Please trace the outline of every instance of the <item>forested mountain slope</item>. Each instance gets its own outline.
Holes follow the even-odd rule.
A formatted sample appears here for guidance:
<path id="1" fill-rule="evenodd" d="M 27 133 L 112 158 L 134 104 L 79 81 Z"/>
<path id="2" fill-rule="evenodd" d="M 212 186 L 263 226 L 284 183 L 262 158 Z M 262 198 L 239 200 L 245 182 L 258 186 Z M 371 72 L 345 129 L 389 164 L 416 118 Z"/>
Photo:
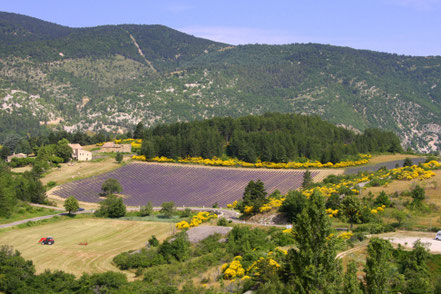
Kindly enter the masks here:
<path id="1" fill-rule="evenodd" d="M 361 131 L 373 127 L 379 127 L 397 133 L 405 145 L 424 151 L 437 150 L 441 147 L 441 57 L 412 57 L 317 44 L 267 45 L 232 46 L 194 37 L 163 26 L 155 25 L 124 25 L 87 28 L 68 28 L 25 16 L 0 12 L 0 145 L 9 132 L 21 131 L 24 135 L 31 127 L 38 128 L 40 124 L 72 130 L 79 128 L 85 130 L 124 130 L 142 120 L 147 126 L 162 122 L 187 121 L 218 116 L 236 116 L 276 112 L 317 114 L 329 122 Z M 17 117 L 25 124 L 26 128 L 20 127 Z"/>

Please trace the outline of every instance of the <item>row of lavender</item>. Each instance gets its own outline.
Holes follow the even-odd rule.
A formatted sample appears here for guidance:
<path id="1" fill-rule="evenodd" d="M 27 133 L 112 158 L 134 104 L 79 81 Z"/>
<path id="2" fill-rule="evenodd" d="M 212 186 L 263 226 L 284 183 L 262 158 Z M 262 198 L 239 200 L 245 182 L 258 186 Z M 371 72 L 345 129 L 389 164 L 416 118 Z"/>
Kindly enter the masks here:
<path id="1" fill-rule="evenodd" d="M 65 184 L 59 187 L 56 194 L 65 198 L 72 196 L 76 197 L 79 201 L 94 202 L 101 201 L 100 195 L 102 183 L 109 178 L 115 178 L 122 184 L 125 204 L 133 206 L 144 205 L 150 200 L 156 207 L 166 201 L 172 201 L 179 206 L 210 206 L 216 203 L 223 206 L 241 198 L 245 187 L 251 180 L 262 180 L 265 184 L 266 189 L 270 193 L 277 189 L 283 193 L 301 186 L 303 175 L 303 171 L 287 170 L 254 170 L 194 167 L 195 166 L 182 166 L 162 164 L 132 163 L 113 171 L 97 176 Z M 312 176 L 318 174 L 314 172 Z"/>

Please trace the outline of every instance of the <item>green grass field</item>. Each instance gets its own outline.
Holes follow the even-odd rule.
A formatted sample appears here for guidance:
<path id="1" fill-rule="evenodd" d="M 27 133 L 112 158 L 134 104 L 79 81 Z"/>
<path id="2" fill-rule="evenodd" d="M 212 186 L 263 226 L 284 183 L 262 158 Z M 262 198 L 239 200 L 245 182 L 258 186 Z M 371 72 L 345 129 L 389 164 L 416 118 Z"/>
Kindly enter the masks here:
<path id="1" fill-rule="evenodd" d="M 24 206 L 18 206 L 13 212 L 10 217 L 6 218 L 4 217 L 0 218 L 0 224 L 5 224 L 10 223 L 21 220 L 26 219 L 42 216 L 55 214 L 59 213 L 64 212 L 64 209 L 60 209 L 59 211 L 51 209 L 38 207 Z"/>
<path id="2" fill-rule="evenodd" d="M 62 221 L 39 226 L 0 232 L 0 245 L 10 245 L 21 252 L 24 258 L 32 260 L 38 273 L 42 272 L 46 269 L 55 270 L 60 270 L 80 276 L 83 272 L 94 273 L 104 272 L 109 270 L 120 271 L 112 263 L 113 257 L 121 252 L 142 248 L 153 234 L 160 240 L 165 239 L 174 229 L 174 224 L 155 222 L 143 222 L 93 218 L 83 218 Z M 56 243 L 51 246 L 38 244 L 39 238 L 53 235 Z M 87 246 L 78 245 L 82 242 L 88 242 Z"/>

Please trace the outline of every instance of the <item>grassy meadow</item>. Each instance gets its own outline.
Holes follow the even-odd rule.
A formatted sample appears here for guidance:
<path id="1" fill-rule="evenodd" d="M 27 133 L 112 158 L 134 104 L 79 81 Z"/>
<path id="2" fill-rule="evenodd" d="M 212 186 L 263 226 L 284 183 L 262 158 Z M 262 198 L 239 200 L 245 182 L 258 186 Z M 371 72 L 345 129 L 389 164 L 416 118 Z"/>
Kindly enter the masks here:
<path id="1" fill-rule="evenodd" d="M 10 223 L 21 220 L 26 219 L 42 216 L 55 214 L 60 213 L 64 211 L 64 209 L 60 209 L 59 211 L 51 209 L 39 207 L 34 207 L 27 205 L 23 205 L 25 206 L 18 206 L 9 217 L 1 217 L 0 220 L 0 225 Z"/>

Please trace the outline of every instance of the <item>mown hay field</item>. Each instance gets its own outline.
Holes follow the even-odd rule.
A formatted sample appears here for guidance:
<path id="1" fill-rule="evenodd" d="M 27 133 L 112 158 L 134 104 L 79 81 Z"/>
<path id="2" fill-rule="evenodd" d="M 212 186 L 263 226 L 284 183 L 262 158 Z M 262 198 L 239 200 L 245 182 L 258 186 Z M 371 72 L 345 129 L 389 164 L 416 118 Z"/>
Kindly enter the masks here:
<path id="1" fill-rule="evenodd" d="M 111 270 L 119 271 L 112 263 L 113 257 L 122 252 L 130 250 L 139 249 L 144 246 L 150 237 L 154 235 L 161 241 L 171 234 L 175 224 L 165 223 L 89 218 L 81 218 L 62 221 L 21 229 L 16 229 L 0 232 L 0 245 L 9 245 L 20 251 L 23 257 L 33 261 L 38 273 L 42 273 L 45 269 L 60 270 L 80 276 L 83 272 L 98 273 Z M 55 240 L 55 245 L 41 245 L 37 243 L 42 237 L 53 236 Z M 78 244 L 88 242 L 87 246 Z"/>
<path id="2" fill-rule="evenodd" d="M 65 198 L 73 196 L 81 201 L 90 202 L 97 202 L 101 201 L 100 195 L 102 183 L 109 178 L 116 178 L 122 186 L 125 204 L 135 206 L 144 205 L 150 200 L 156 207 L 167 201 L 171 201 L 180 206 L 211 206 L 216 203 L 222 206 L 242 198 L 244 190 L 249 181 L 263 180 L 268 194 L 278 189 L 283 194 L 300 187 L 303 179 L 304 170 L 281 170 L 237 168 L 210 167 L 190 165 L 148 163 L 130 163 L 118 169 L 93 177 L 63 184 L 50 193 Z M 321 178 L 319 171 L 311 171 L 312 176 Z"/>

